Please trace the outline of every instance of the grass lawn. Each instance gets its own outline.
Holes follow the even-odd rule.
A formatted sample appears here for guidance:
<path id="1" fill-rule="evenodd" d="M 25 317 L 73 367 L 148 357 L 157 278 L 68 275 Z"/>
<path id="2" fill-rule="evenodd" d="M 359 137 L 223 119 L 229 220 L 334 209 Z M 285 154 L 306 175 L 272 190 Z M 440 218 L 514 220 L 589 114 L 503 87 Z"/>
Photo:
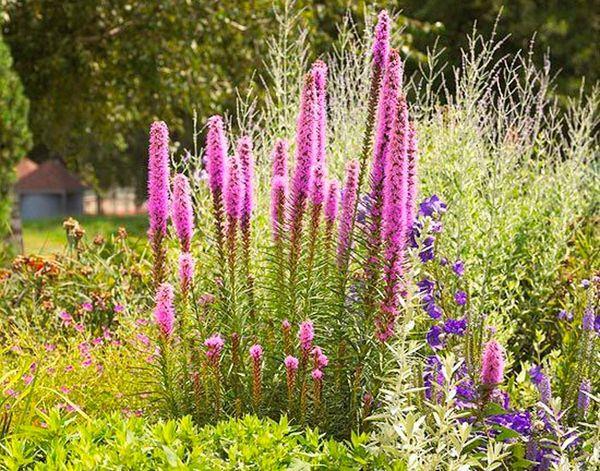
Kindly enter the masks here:
<path id="1" fill-rule="evenodd" d="M 51 218 L 28 221 L 23 221 L 24 250 L 26 254 L 49 254 L 62 251 L 66 243 L 66 236 L 62 225 L 65 218 Z M 100 234 L 106 237 L 116 232 L 119 226 L 123 226 L 127 230 L 132 246 L 138 240 L 145 239 L 147 227 L 147 215 L 136 215 L 134 216 L 80 216 L 76 218 L 86 230 L 86 240 L 91 241 L 96 234 Z"/>

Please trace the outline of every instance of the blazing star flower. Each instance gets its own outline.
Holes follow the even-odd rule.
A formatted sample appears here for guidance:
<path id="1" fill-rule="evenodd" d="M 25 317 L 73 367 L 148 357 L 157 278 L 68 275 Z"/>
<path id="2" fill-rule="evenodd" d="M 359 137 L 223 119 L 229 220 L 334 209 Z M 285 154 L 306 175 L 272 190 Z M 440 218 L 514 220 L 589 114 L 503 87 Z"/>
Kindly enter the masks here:
<path id="1" fill-rule="evenodd" d="M 432 349 L 439 349 L 444 347 L 444 342 L 440 337 L 443 333 L 442 329 L 438 325 L 433 325 L 427 333 L 426 338 L 427 342 Z"/>
<path id="2" fill-rule="evenodd" d="M 316 347 L 312 350 L 312 354 L 315 359 L 315 362 L 318 367 L 318 368 L 322 368 L 328 365 L 329 360 L 327 356 L 323 354 L 321 349 L 320 347 Z"/>
<path id="3" fill-rule="evenodd" d="M 241 216 L 243 191 L 244 193 L 242 169 L 239 155 L 233 154 L 228 161 L 225 181 L 224 202 L 226 213 L 232 220 L 239 220 Z"/>
<path id="4" fill-rule="evenodd" d="M 342 210 L 339 227 L 339 236 L 337 253 L 338 257 L 338 267 L 343 268 L 345 267 L 351 242 L 351 236 L 354 212 L 356 204 L 358 185 L 359 164 L 356 160 L 348 161 L 346 168 L 346 182 L 342 197 Z"/>
<path id="5" fill-rule="evenodd" d="M 214 198 L 219 198 L 223 191 L 225 168 L 225 164 L 227 157 L 227 141 L 225 134 L 223 120 L 221 116 L 215 115 L 208 119 L 208 128 L 206 144 L 206 167 L 208 175 L 208 181 L 209 187 Z"/>
<path id="6" fill-rule="evenodd" d="M 379 70 L 384 70 L 387 64 L 389 51 L 390 31 L 390 19 L 386 10 L 382 10 L 378 16 L 378 21 L 375 30 L 375 32 L 372 53 L 373 59 L 373 68 Z"/>
<path id="7" fill-rule="evenodd" d="M 285 207 L 288 189 L 287 184 L 287 179 L 281 176 L 277 176 L 273 178 L 271 185 L 271 227 L 273 240 L 278 241 L 281 237 L 281 231 L 283 227 L 285 219 Z"/>
<path id="8" fill-rule="evenodd" d="M 148 212 L 150 223 L 150 233 L 165 235 L 167 230 L 167 224 L 169 213 L 169 151 L 168 146 L 169 138 L 169 134 L 167 126 L 164 122 L 155 122 L 151 124 L 150 133 L 149 155 L 148 168 Z"/>
<path id="9" fill-rule="evenodd" d="M 457 260 L 452 266 L 453 271 L 457 276 L 461 277 L 463 276 L 465 271 L 464 262 L 460 260 Z"/>
<path id="10" fill-rule="evenodd" d="M 494 340 L 490 340 L 486 345 L 483 352 L 482 361 L 481 381 L 485 385 L 493 387 L 502 382 L 504 371 L 504 355 L 503 350 L 499 343 Z"/>
<path id="11" fill-rule="evenodd" d="M 317 95 L 316 118 L 316 144 L 314 164 L 311 179 L 310 193 L 311 201 L 314 206 L 318 206 L 322 205 L 325 197 L 325 184 L 327 177 L 327 170 L 325 162 L 326 154 L 326 137 L 327 123 L 326 98 L 327 66 L 323 61 L 317 60 L 313 65 L 311 71 L 314 78 Z"/>
<path id="12" fill-rule="evenodd" d="M 557 315 L 557 316 L 559 320 L 563 320 L 569 322 L 571 322 L 573 319 L 573 313 L 568 311 L 564 309 L 561 309 Z"/>
<path id="13" fill-rule="evenodd" d="M 155 321 L 161 333 L 167 338 L 169 338 L 173 332 L 175 319 L 175 312 L 173 304 L 174 300 L 174 294 L 173 287 L 168 283 L 164 283 L 159 286 L 156 295 L 156 302 L 154 312 Z"/>
<path id="14" fill-rule="evenodd" d="M 325 203 L 324 212 L 325 219 L 328 223 L 333 224 L 337 218 L 339 205 L 340 192 L 339 188 L 339 184 L 337 180 L 334 179 L 329 181 L 329 186 Z"/>
<path id="15" fill-rule="evenodd" d="M 249 136 L 243 136 L 238 142 L 237 150 L 241 165 L 243 185 L 243 192 L 241 206 L 241 216 L 243 221 L 250 221 L 254 204 L 254 159 L 252 151 L 252 142 Z"/>
<path id="16" fill-rule="evenodd" d="M 578 409 L 583 413 L 584 417 L 588 410 L 590 405 L 590 400 L 591 386 L 590 379 L 584 378 L 581 383 L 578 394 Z"/>
<path id="17" fill-rule="evenodd" d="M 426 198 L 420 205 L 419 215 L 426 217 L 432 217 L 439 214 L 446 212 L 447 206 L 444 202 L 441 201 L 437 195 L 433 195 L 429 198 Z"/>
<path id="18" fill-rule="evenodd" d="M 467 325 L 467 321 L 464 317 L 463 319 L 448 319 L 444 324 L 444 330 L 446 333 L 461 336 L 466 332 Z"/>
<path id="19" fill-rule="evenodd" d="M 206 355 L 209 360 L 216 363 L 219 359 L 221 353 L 225 342 L 219 334 L 215 334 L 204 341 L 204 345 L 206 348 Z"/>
<path id="20" fill-rule="evenodd" d="M 311 373 L 311 377 L 316 381 L 320 381 L 322 380 L 324 375 L 322 371 L 319 369 L 314 369 Z"/>
<path id="21" fill-rule="evenodd" d="M 173 192 L 172 215 L 172 220 L 183 251 L 189 252 L 194 229 L 193 210 L 191 195 L 191 191 L 188 179 L 182 174 L 177 174 L 173 180 Z"/>
<path id="22" fill-rule="evenodd" d="M 467 293 L 461 290 L 460 290 L 455 293 L 454 298 L 455 302 L 460 306 L 464 306 L 467 302 Z"/>
<path id="23" fill-rule="evenodd" d="M 255 344 L 250 347 L 249 351 L 250 357 L 254 360 L 252 361 L 258 362 L 262 359 L 263 353 L 263 349 L 261 345 L 259 344 Z"/>
<path id="24" fill-rule="evenodd" d="M 310 350 L 312 346 L 312 342 L 314 338 L 314 330 L 313 323 L 309 320 L 300 323 L 299 338 L 300 344 L 302 349 L 306 352 Z"/>
<path id="25" fill-rule="evenodd" d="M 192 255 L 188 252 L 182 252 L 179 257 L 179 276 L 180 284 L 181 288 L 184 293 L 188 291 L 192 283 L 194 277 L 195 261 Z"/>
<path id="26" fill-rule="evenodd" d="M 295 372 L 298 368 L 299 364 L 299 360 L 295 357 L 288 355 L 284 360 L 284 364 L 287 370 L 293 372 Z"/>

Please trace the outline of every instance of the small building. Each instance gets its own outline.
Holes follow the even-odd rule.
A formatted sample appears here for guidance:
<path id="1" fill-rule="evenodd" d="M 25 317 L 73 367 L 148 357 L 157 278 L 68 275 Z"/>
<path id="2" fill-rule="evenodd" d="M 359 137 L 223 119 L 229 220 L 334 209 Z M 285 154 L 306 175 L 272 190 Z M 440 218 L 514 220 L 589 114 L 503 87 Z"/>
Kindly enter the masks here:
<path id="1" fill-rule="evenodd" d="M 86 187 L 78 177 L 69 172 L 59 160 L 48 160 L 38 165 L 28 159 L 24 159 L 17 167 L 17 181 L 14 188 L 19 202 L 20 215 L 23 220 L 80 215 L 83 213 L 83 198 Z"/>

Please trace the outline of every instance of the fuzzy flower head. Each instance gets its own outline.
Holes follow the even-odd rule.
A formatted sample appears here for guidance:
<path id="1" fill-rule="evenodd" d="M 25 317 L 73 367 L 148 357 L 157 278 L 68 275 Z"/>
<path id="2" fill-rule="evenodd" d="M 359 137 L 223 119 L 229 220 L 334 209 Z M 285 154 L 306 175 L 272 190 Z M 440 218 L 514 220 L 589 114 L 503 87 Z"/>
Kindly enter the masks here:
<path id="1" fill-rule="evenodd" d="M 281 237 L 281 232 L 284 225 L 286 201 L 288 192 L 287 178 L 282 176 L 277 176 L 272 179 L 271 186 L 271 196 L 270 200 L 271 206 L 271 228 L 273 240 L 278 241 Z"/>
<path id="2" fill-rule="evenodd" d="M 210 118 L 208 122 L 208 129 L 206 145 L 206 166 L 208 174 L 208 184 L 213 196 L 219 195 L 223 192 L 224 176 L 224 168 L 227 156 L 227 142 L 224 130 L 223 120 L 221 116 L 215 115 Z"/>
<path id="3" fill-rule="evenodd" d="M 486 345 L 483 352 L 482 361 L 481 381 L 485 385 L 493 387 L 501 383 L 503 378 L 504 370 L 504 355 L 503 350 L 499 343 L 495 340 L 490 340 Z"/>
<path id="4" fill-rule="evenodd" d="M 312 65 L 311 72 L 314 78 L 317 97 L 316 108 L 316 143 L 313 169 L 311 179 L 310 195 L 312 204 L 319 207 L 323 203 L 325 196 L 325 185 L 327 177 L 327 170 L 325 161 L 326 157 L 326 130 L 327 126 L 326 97 L 327 67 L 323 61 L 318 60 Z"/>
<path id="5" fill-rule="evenodd" d="M 314 358 L 316 367 L 318 368 L 322 368 L 328 365 L 329 361 L 328 357 L 324 354 L 323 353 L 321 348 L 320 347 L 316 347 L 312 350 L 312 354 Z"/>
<path id="6" fill-rule="evenodd" d="M 329 181 L 329 185 L 324 209 L 325 219 L 328 223 L 333 224 L 337 217 L 338 213 L 340 193 L 338 180 L 333 179 Z"/>
<path id="7" fill-rule="evenodd" d="M 310 350 L 312 346 L 312 342 L 314 338 L 314 330 L 313 323 L 309 320 L 301 322 L 298 336 L 302 350 L 306 352 Z"/>
<path id="8" fill-rule="evenodd" d="M 324 375 L 322 370 L 318 369 L 314 369 L 311 373 L 311 377 L 312 377 L 314 381 L 322 381 Z"/>
<path id="9" fill-rule="evenodd" d="M 288 175 L 288 148 L 286 140 L 279 139 L 275 144 L 272 159 L 272 178 L 281 177 L 287 179 Z"/>
<path id="10" fill-rule="evenodd" d="M 182 252 L 179 257 L 179 269 L 178 271 L 180 283 L 183 291 L 187 291 L 192 284 L 194 276 L 195 265 L 195 261 L 192 255 L 188 252 Z"/>
<path id="11" fill-rule="evenodd" d="M 169 136 L 167 125 L 162 121 L 152 123 L 150 130 L 149 157 L 148 168 L 148 212 L 150 223 L 150 234 L 166 234 L 169 211 L 169 150 L 168 148 Z"/>
<path id="12" fill-rule="evenodd" d="M 388 58 L 390 37 L 390 19 L 386 10 L 382 10 L 378 16 L 378 21 L 375 30 L 375 35 L 372 52 L 373 56 L 373 67 L 382 71 L 386 67 Z"/>
<path id="13" fill-rule="evenodd" d="M 253 361 L 257 363 L 261 361 L 263 354 L 263 349 L 261 345 L 259 344 L 255 344 L 251 346 L 249 350 L 249 354 Z"/>
<path id="14" fill-rule="evenodd" d="M 173 195 L 172 218 L 173 223 L 183 251 L 189 252 L 194 229 L 193 210 L 190 185 L 187 177 L 182 174 L 177 174 L 173 180 Z"/>
<path id="15" fill-rule="evenodd" d="M 243 185 L 243 192 L 241 206 L 241 215 L 242 219 L 248 221 L 251 217 L 254 204 L 254 158 L 252 150 L 252 142 L 249 136 L 243 136 L 238 142 L 237 151 L 241 166 Z"/>
<path id="16" fill-rule="evenodd" d="M 224 341 L 222 337 L 218 334 L 214 334 L 214 335 L 210 337 L 205 340 L 204 345 L 206 348 L 206 355 L 209 360 L 214 362 L 218 361 L 224 345 Z"/>
<path id="17" fill-rule="evenodd" d="M 241 162 L 238 155 L 234 153 L 228 160 L 225 183 L 224 199 L 225 211 L 230 218 L 237 220 L 241 218 L 243 194 L 244 190 Z"/>
<path id="18" fill-rule="evenodd" d="M 154 314 L 155 321 L 162 335 L 169 339 L 173 331 L 175 319 L 175 312 L 173 304 L 174 300 L 174 291 L 172 286 L 168 283 L 164 283 L 159 286 L 156 294 Z"/>
<path id="19" fill-rule="evenodd" d="M 338 259 L 338 266 L 342 269 L 345 265 L 350 247 L 354 214 L 357 200 L 358 190 L 359 163 L 355 160 L 350 160 L 346 166 L 346 181 L 342 197 L 342 210 L 340 219 L 338 241 L 338 247 L 337 251 Z"/>
<path id="20" fill-rule="evenodd" d="M 299 360 L 295 357 L 289 355 L 284 359 L 284 364 L 287 370 L 291 372 L 295 372 L 298 368 L 299 364 Z"/>

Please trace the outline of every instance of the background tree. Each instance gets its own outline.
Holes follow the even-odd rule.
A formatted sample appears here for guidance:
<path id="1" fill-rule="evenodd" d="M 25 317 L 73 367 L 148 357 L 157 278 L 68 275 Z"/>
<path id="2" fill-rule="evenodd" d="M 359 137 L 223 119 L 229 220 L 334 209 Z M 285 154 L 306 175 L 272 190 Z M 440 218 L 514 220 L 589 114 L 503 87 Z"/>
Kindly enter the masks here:
<path id="1" fill-rule="evenodd" d="M 24 157 L 31 144 L 31 137 L 28 126 L 28 119 L 29 103 L 23 92 L 23 87 L 18 76 L 12 68 L 13 62 L 8 48 L 0 33 L 0 251 L 4 252 L 1 246 L 10 228 L 9 224 L 11 209 L 11 188 L 15 177 L 14 172 L 15 165 Z"/>

